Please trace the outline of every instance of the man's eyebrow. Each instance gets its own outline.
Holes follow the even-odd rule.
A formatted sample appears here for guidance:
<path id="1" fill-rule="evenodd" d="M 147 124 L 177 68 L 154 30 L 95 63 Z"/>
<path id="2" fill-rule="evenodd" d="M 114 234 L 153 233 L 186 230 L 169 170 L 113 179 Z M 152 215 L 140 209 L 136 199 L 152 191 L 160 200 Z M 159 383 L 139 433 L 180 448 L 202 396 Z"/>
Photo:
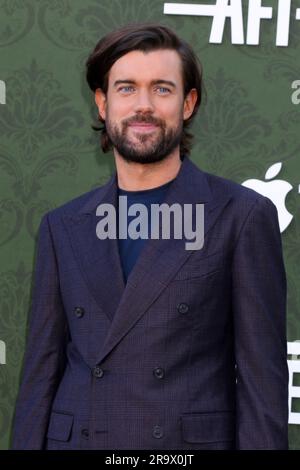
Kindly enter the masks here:
<path id="1" fill-rule="evenodd" d="M 174 88 L 176 88 L 176 84 L 173 81 L 161 79 L 151 80 L 151 85 L 162 84 L 166 84 Z M 114 88 L 121 84 L 136 84 L 136 81 L 131 79 L 125 79 L 121 80 L 116 80 L 113 85 Z"/>
<path id="2" fill-rule="evenodd" d="M 176 88 L 176 84 L 172 81 L 168 80 L 161 79 L 157 80 L 153 80 L 151 83 L 152 84 L 166 84 L 174 88 Z"/>

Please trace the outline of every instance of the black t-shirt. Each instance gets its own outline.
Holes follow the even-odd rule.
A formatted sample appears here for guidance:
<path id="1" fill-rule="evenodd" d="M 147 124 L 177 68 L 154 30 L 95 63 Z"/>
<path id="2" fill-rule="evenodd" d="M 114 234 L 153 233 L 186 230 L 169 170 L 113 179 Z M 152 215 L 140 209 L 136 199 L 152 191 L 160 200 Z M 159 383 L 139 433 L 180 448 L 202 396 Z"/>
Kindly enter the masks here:
<path id="1" fill-rule="evenodd" d="M 122 219 L 124 222 L 127 235 L 127 239 L 120 239 L 118 236 L 118 243 L 121 262 L 123 269 L 125 283 L 145 244 L 151 235 L 151 204 L 161 204 L 163 201 L 170 186 L 174 180 L 174 179 L 158 187 L 146 190 L 134 191 L 129 191 L 118 188 L 118 196 L 127 196 L 127 210 L 134 204 L 143 204 L 147 209 L 148 225 L 147 238 L 142 238 L 132 239 L 128 233 L 128 227 L 130 226 L 130 222 L 138 217 L 139 219 L 139 212 L 132 216 L 122 213 Z M 139 224 L 134 231 L 139 232 L 141 229 Z"/>

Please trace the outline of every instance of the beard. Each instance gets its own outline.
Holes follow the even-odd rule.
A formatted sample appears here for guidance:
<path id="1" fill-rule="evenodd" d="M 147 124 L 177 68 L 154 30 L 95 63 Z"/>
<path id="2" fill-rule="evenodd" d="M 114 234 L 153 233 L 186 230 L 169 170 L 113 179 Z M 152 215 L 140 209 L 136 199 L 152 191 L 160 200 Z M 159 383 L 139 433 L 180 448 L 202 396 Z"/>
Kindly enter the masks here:
<path id="1" fill-rule="evenodd" d="M 167 128 L 164 120 L 154 118 L 150 115 L 137 115 L 121 122 L 121 129 L 111 122 L 108 115 L 106 121 L 106 132 L 116 150 L 123 159 L 129 162 L 134 162 L 144 164 L 155 163 L 163 160 L 180 144 L 183 133 L 183 119 L 179 120 L 177 128 Z M 159 127 L 153 132 L 157 132 L 158 136 L 154 136 L 153 133 L 141 133 L 136 132 L 136 137 L 135 142 L 128 137 L 128 128 L 132 122 L 149 123 Z"/>

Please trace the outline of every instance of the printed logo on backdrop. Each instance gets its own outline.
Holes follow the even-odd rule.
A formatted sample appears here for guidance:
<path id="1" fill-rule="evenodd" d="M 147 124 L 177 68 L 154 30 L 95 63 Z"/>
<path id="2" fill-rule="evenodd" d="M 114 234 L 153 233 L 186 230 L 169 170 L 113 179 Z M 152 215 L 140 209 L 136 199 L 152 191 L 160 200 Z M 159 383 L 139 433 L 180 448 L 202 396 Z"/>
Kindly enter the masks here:
<path id="1" fill-rule="evenodd" d="M 263 23 L 262 20 L 269 20 L 276 21 L 276 36 L 274 39 L 276 46 L 288 46 L 291 20 L 300 20 L 300 8 L 296 8 L 295 18 L 291 18 L 291 12 L 292 0 L 278 0 L 277 16 L 275 19 L 274 8 L 269 6 L 264 6 L 262 0 L 248 0 L 248 6 L 247 27 L 244 31 L 244 23 L 242 3 L 247 3 L 243 0 L 216 0 L 214 4 L 209 5 L 200 3 L 196 4 L 184 3 L 164 3 L 164 14 L 175 15 L 188 15 L 212 17 L 212 24 L 209 42 L 217 44 L 222 43 L 224 30 L 226 19 L 229 19 L 231 27 L 231 43 L 234 44 L 260 45 L 260 29 Z"/>
<path id="2" fill-rule="evenodd" d="M 299 401 L 300 399 L 300 385 L 294 385 L 296 375 L 300 376 L 300 341 L 296 341 L 287 343 L 288 348 L 287 351 L 289 356 L 292 358 L 288 360 L 289 376 L 289 424 L 300 424 L 300 412 L 293 411 L 294 409 L 294 402 Z"/>
<path id="3" fill-rule="evenodd" d="M 254 190 L 264 196 L 269 198 L 275 205 L 277 209 L 280 229 L 281 233 L 285 231 L 293 219 L 293 215 L 288 211 L 285 204 L 285 200 L 287 195 L 294 187 L 288 182 L 280 179 L 273 179 L 278 175 L 282 168 L 282 162 L 278 162 L 271 166 L 267 171 L 265 175 L 265 181 L 256 179 L 249 179 L 243 182 L 242 185 L 249 188 Z"/>

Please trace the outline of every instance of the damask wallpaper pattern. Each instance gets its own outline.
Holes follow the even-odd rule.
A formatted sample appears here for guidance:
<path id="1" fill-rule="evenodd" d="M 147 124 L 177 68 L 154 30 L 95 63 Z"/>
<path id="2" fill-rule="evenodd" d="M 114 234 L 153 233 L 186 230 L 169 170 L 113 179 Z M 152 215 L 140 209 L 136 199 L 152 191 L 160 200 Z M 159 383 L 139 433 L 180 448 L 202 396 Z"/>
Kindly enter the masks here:
<path id="1" fill-rule="evenodd" d="M 274 36 L 276 22 L 263 22 L 259 46 L 231 45 L 230 24 L 226 24 L 223 43 L 219 45 L 209 43 L 211 19 L 200 17 L 164 15 L 162 0 L 0 0 L 0 78 L 6 85 L 5 104 L 0 104 L 0 226 L 1 261 L 0 272 L 0 340 L 6 344 L 6 364 L 0 364 L 0 449 L 7 449 L 9 445 L 14 406 L 20 377 L 32 287 L 32 273 L 34 264 L 37 230 L 42 215 L 47 211 L 105 182 L 114 170 L 113 155 L 102 155 L 97 136 L 90 128 L 97 115 L 93 98 L 85 81 L 84 66 L 87 55 L 101 36 L 122 24 L 144 21 L 157 21 L 169 25 L 193 45 L 203 65 L 206 96 L 193 127 L 195 142 L 191 158 L 204 170 L 232 179 L 239 183 L 251 178 L 263 179 L 268 168 L 276 162 L 283 162 L 279 178 L 288 181 L 293 187 L 286 200 L 287 209 L 294 217 L 289 227 L 282 235 L 288 280 L 288 341 L 300 341 L 300 196 L 298 190 L 300 182 L 300 107 L 291 103 L 292 82 L 300 78 L 300 24 L 291 23 L 289 47 L 276 47 Z M 300 425 L 290 424 L 290 448 L 300 448 Z M 268 0 L 268 5 L 273 6 L 276 13 L 277 1 Z M 296 402 L 294 411 L 300 411 L 300 406 Z M 300 385 L 299 374 L 294 383 Z M 246 13 L 247 0 L 242 5 Z M 200 3 L 216 3 L 208 0 Z"/>

